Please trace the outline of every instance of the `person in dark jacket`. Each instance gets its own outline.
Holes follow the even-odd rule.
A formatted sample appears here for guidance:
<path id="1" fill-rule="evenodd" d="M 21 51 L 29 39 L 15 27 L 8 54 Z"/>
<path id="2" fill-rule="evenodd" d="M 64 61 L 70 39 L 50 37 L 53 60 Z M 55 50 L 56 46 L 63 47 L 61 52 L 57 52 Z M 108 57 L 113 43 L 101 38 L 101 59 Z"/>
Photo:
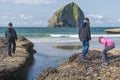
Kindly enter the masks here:
<path id="1" fill-rule="evenodd" d="M 79 38 L 82 43 L 82 56 L 80 57 L 85 58 L 86 58 L 87 52 L 88 54 L 89 46 L 89 42 L 91 39 L 91 34 L 90 27 L 90 23 L 88 18 L 85 18 L 83 22 L 81 23 L 79 27 L 80 27 L 79 30 Z"/>
<path id="2" fill-rule="evenodd" d="M 17 35 L 15 30 L 12 26 L 14 25 L 11 23 L 10 24 L 9 22 L 8 27 L 5 33 L 5 36 L 7 40 L 8 54 L 9 56 L 13 56 L 12 55 L 11 53 L 15 54 L 16 46 Z M 13 44 L 13 48 L 12 46 Z"/>

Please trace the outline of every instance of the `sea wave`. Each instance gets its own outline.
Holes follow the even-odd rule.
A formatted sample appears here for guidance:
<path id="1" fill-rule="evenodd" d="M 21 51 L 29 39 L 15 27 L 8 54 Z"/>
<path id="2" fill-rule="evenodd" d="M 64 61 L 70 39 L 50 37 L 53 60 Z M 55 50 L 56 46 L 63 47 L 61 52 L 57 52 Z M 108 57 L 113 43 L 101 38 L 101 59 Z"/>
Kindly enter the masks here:
<path id="1" fill-rule="evenodd" d="M 44 40 L 40 39 L 28 39 L 31 41 L 35 43 L 64 43 L 75 42 L 79 42 L 79 39 L 75 40 L 52 40 L 48 39 Z"/>
<path id="2" fill-rule="evenodd" d="M 70 37 L 77 38 L 78 36 L 78 34 L 50 34 L 50 37 L 57 37 L 55 38 L 60 37 Z M 99 36 L 108 37 L 120 37 L 120 34 L 95 34 L 97 35 L 93 34 L 90 36 L 95 37 L 101 37 Z"/>
<path id="3" fill-rule="evenodd" d="M 18 34 L 18 36 L 29 37 L 36 37 L 45 38 L 43 37 L 47 38 L 51 38 L 49 37 L 54 38 L 66 38 L 64 37 L 73 38 L 78 38 L 78 34 Z M 101 37 L 99 36 L 108 37 L 120 37 L 120 34 L 93 34 L 90 36 L 95 37 Z M 4 34 L 0 34 L 0 37 L 4 37 Z"/>
<path id="4" fill-rule="evenodd" d="M 51 37 L 78 37 L 78 35 L 76 34 L 72 35 L 74 34 L 50 34 Z"/>
<path id="5" fill-rule="evenodd" d="M 80 41 L 78 35 L 77 34 L 73 35 L 61 34 L 50 34 L 50 36 L 48 37 L 32 37 L 34 38 L 31 37 L 27 38 L 33 42 L 42 42 L 45 43 L 43 42 L 47 43 L 45 42 L 52 43 L 58 43 L 62 42 L 60 43 L 69 42 L 79 42 Z M 92 40 L 98 40 L 98 37 L 102 36 L 114 39 L 119 39 L 120 37 L 120 35 L 107 35 L 103 34 L 105 35 L 92 35 Z"/>

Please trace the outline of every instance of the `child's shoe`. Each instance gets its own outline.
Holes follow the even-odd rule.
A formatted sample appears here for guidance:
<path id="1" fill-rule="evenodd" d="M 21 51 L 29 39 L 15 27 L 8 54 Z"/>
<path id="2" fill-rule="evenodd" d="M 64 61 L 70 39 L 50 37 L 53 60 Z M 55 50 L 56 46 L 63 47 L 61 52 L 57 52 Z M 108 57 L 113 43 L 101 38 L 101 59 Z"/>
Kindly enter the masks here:
<path id="1" fill-rule="evenodd" d="M 102 66 L 107 66 L 111 63 L 107 62 L 105 62 L 100 65 Z"/>

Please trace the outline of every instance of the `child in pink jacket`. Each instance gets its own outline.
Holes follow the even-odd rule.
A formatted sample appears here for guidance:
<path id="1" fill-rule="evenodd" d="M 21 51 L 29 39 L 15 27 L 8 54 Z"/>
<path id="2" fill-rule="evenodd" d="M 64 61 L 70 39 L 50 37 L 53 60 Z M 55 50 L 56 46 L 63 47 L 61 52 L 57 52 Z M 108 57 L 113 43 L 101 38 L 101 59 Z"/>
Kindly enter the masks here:
<path id="1" fill-rule="evenodd" d="M 99 42 L 104 45 L 104 49 L 102 53 L 102 57 L 104 61 L 105 62 L 101 64 L 103 65 L 107 65 L 105 66 L 109 65 L 109 60 L 107 56 L 107 51 L 111 50 L 111 49 L 115 48 L 115 43 L 110 39 L 103 37 L 99 37 Z"/>

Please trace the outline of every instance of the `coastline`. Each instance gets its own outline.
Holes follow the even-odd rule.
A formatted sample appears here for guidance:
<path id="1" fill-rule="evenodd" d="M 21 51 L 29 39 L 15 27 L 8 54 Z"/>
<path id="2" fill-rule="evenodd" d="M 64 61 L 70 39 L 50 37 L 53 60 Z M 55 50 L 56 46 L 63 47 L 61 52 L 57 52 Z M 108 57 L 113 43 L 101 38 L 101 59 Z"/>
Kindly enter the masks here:
<path id="1" fill-rule="evenodd" d="M 0 79 L 3 80 L 12 80 L 10 79 L 15 80 L 15 78 L 17 78 L 17 76 L 21 76 L 19 74 L 20 70 L 21 72 L 23 68 L 31 62 L 30 60 L 33 60 L 33 53 L 35 53 L 35 50 L 33 48 L 34 46 L 32 42 L 23 37 L 19 37 L 16 43 L 17 43 L 16 46 L 17 44 L 16 50 L 16 54 L 11 57 L 4 56 L 4 58 L 0 60 Z M 5 48 L 6 46 L 6 44 L 2 44 L 4 45 Z M 7 53 L 3 54 L 6 55 L 7 55 Z M 17 79 L 18 80 L 19 80 L 19 78 Z M 1 39 L 3 39 L 2 37 Z"/>
<path id="2" fill-rule="evenodd" d="M 79 79 L 94 80 L 99 80 L 97 79 L 104 80 L 102 79 L 107 80 L 116 80 L 120 78 L 119 75 L 120 67 L 119 69 L 120 65 L 120 50 L 114 49 L 108 52 L 108 56 L 109 56 L 111 62 L 109 66 L 102 66 L 100 65 L 102 61 L 101 62 L 100 52 L 101 54 L 101 49 L 90 49 L 89 52 L 90 53 L 86 56 L 90 59 L 88 60 L 83 60 L 77 56 L 81 54 L 81 50 L 80 52 L 75 54 L 70 57 L 69 56 L 69 60 L 59 65 L 58 68 L 49 67 L 49 68 L 44 69 L 42 73 L 38 76 L 37 80 L 49 80 L 47 79 L 52 80 L 75 80 Z"/>
<path id="3" fill-rule="evenodd" d="M 77 32 L 77 28 L 71 28 L 73 29 L 65 28 L 34 28 L 16 28 L 18 35 L 23 36 L 24 36 L 29 40 L 36 45 L 37 48 L 34 48 L 38 51 L 37 52 L 34 56 L 34 60 L 31 66 L 30 67 L 32 66 L 32 70 L 31 67 L 28 71 L 28 76 L 27 74 L 28 80 L 34 79 L 32 80 L 34 80 L 36 76 L 46 68 L 50 66 L 54 67 L 58 67 L 59 64 L 64 62 L 69 59 L 67 58 L 76 53 L 80 51 L 80 49 L 76 50 L 69 49 L 63 49 L 53 48 L 53 46 L 66 46 L 77 45 L 81 45 L 81 41 L 80 43 Z M 107 28 L 92 28 L 93 31 L 92 36 L 92 41 L 90 41 L 90 48 L 104 48 L 98 42 L 98 38 L 99 36 L 103 36 L 108 37 L 115 41 L 116 45 L 116 49 L 120 49 L 119 39 L 120 35 L 112 34 L 107 34 L 104 32 L 103 31 Z M 2 29 L 1 30 L 1 36 L 4 36 L 4 32 L 3 32 L 5 28 L 4 28 Z M 4 51 L 3 55 L 5 53 Z M 2 56 L 5 57 L 5 55 Z M 45 63 L 42 62 L 44 61 Z M 3 47 L 4 49 L 4 46 Z"/>
<path id="4" fill-rule="evenodd" d="M 35 60 L 33 61 L 35 61 L 32 68 L 29 69 L 31 69 L 29 73 L 30 74 L 29 76 L 29 80 L 34 79 L 32 80 L 36 79 L 36 78 L 42 71 L 48 67 L 58 67 L 59 65 L 60 64 L 67 61 L 69 57 L 75 53 L 77 53 L 81 50 L 79 49 L 75 50 L 67 49 L 62 49 L 52 47 L 54 46 L 74 46 L 81 45 L 81 43 L 78 38 L 74 38 L 68 37 L 66 38 L 63 37 L 59 38 L 33 38 L 35 39 L 27 38 L 34 43 L 35 47 L 35 48 L 37 51 L 37 52 L 34 56 Z M 92 37 L 92 41 L 90 41 L 90 48 L 97 48 L 102 49 L 103 47 L 100 43 L 99 45 L 98 38 L 96 37 Z M 116 45 L 116 49 L 119 49 L 120 48 L 119 43 L 119 37 L 110 37 L 111 39 L 115 41 Z"/>

